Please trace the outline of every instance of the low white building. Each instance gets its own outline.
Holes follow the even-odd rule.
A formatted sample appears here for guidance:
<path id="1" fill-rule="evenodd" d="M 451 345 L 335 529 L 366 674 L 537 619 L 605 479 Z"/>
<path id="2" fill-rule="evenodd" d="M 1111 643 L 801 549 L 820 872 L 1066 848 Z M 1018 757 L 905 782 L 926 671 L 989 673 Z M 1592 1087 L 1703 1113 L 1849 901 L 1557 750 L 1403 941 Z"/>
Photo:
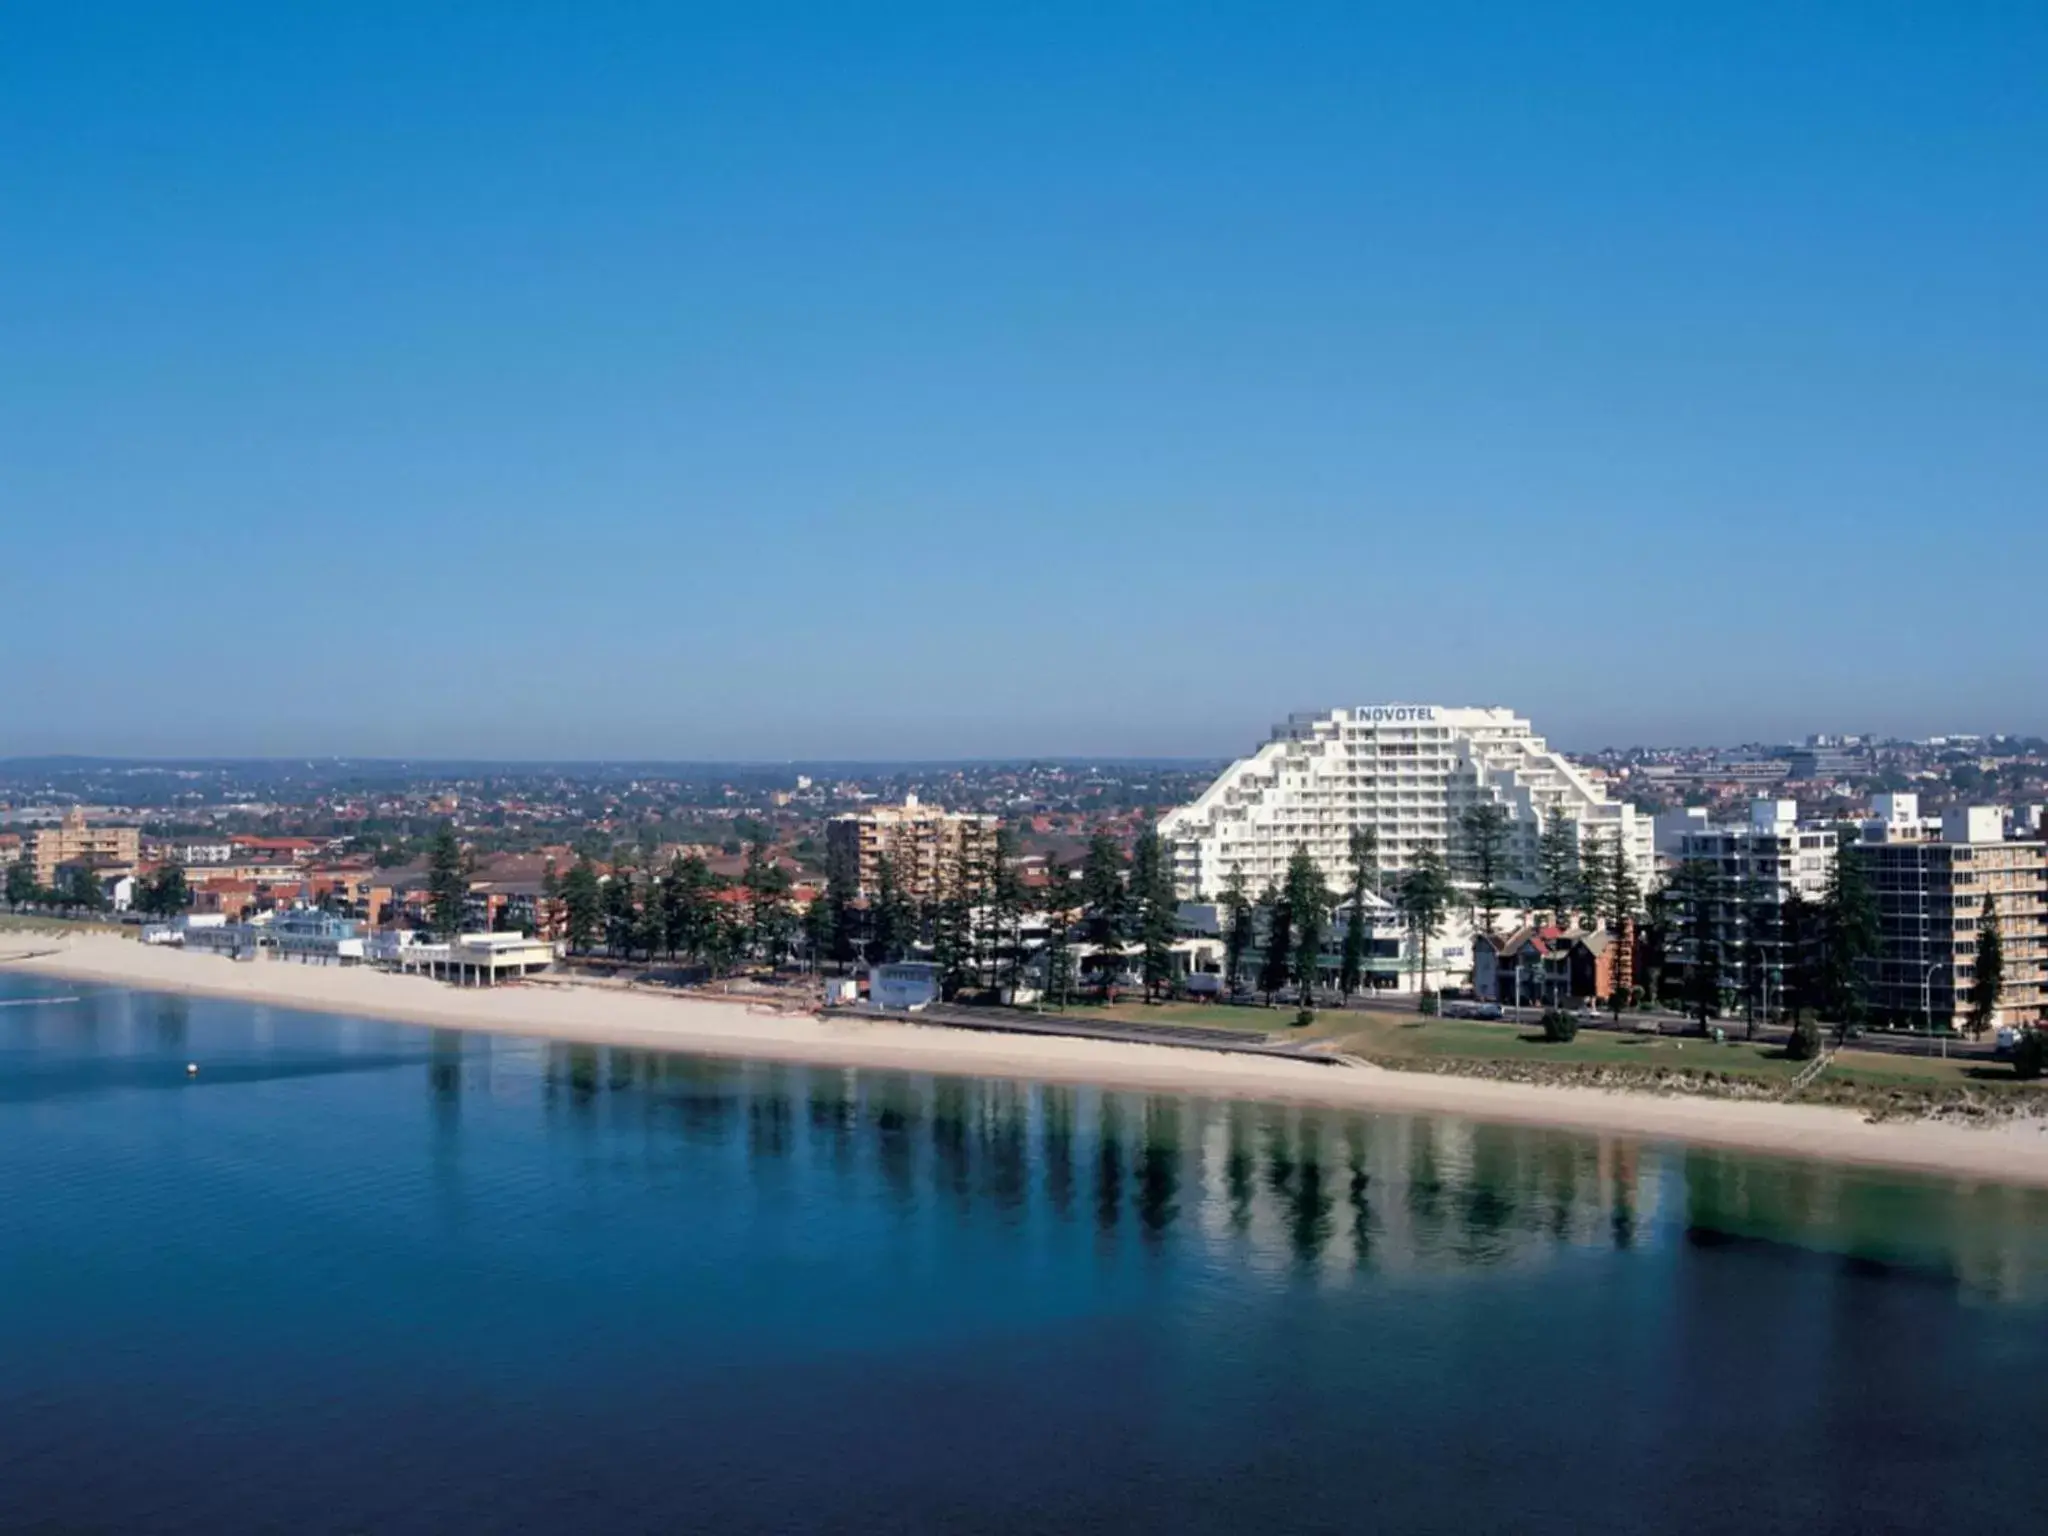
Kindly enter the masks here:
<path id="1" fill-rule="evenodd" d="M 899 1011 L 920 1011 L 941 998 L 939 967 L 933 962 L 901 961 L 873 966 L 870 972 L 870 1002 L 875 1008 Z"/>
<path id="2" fill-rule="evenodd" d="M 1466 985 L 1473 969 L 1475 928 L 1470 911 L 1454 906 L 1428 941 L 1426 971 L 1422 944 L 1393 905 L 1369 891 L 1366 896 L 1366 940 L 1361 990 L 1371 993 L 1406 995 Z M 1338 988 L 1351 909 L 1348 902 L 1331 911 L 1322 936 L 1319 967 L 1320 984 L 1326 991 Z M 1220 975 L 1223 964 L 1226 916 L 1215 903 L 1182 904 L 1182 929 L 1212 935 L 1213 963 Z M 1258 914 L 1257 937 L 1241 963 L 1239 982 L 1242 990 L 1256 990 L 1266 939 L 1264 909 L 1254 909 Z"/>
<path id="3" fill-rule="evenodd" d="M 486 986 L 546 971 L 558 958 L 552 942 L 512 932 L 475 932 L 460 934 L 450 941 L 437 941 L 409 930 L 377 934 L 370 942 L 369 959 L 405 972 L 424 974 L 459 985 Z"/>
<path id="4" fill-rule="evenodd" d="M 247 922 L 203 921 L 195 914 L 177 924 L 175 941 L 186 948 L 210 950 L 240 960 L 271 960 L 324 965 L 356 965 L 365 961 L 367 946 L 358 924 L 314 909 L 296 908 Z"/>

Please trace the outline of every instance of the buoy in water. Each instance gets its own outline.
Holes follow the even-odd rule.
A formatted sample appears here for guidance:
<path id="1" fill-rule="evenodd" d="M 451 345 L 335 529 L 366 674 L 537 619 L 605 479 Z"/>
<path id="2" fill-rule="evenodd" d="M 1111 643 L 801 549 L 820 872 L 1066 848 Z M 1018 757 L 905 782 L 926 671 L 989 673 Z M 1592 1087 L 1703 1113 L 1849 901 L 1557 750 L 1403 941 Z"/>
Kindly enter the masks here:
<path id="1" fill-rule="evenodd" d="M 195 1063 L 188 1063 L 186 1066 L 186 1072 L 188 1076 L 196 1076 L 199 1072 L 199 1066 Z"/>

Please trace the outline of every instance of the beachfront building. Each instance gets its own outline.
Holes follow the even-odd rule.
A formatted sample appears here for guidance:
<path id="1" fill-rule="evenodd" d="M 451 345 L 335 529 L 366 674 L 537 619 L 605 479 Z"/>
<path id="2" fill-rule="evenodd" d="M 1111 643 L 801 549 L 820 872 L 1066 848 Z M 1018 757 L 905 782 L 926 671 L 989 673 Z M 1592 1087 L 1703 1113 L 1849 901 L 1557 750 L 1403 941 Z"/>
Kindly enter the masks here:
<path id="1" fill-rule="evenodd" d="M 1430 847 L 1455 865 L 1461 815 L 1473 804 L 1494 803 L 1507 810 L 1510 888 L 1531 899 L 1536 893 L 1537 846 L 1542 829 L 1553 817 L 1569 818 L 1583 847 L 1622 845 L 1646 891 L 1654 871 L 1650 820 L 1612 799 L 1509 709 L 1378 704 L 1290 717 L 1256 753 L 1231 765 L 1198 800 L 1163 817 L 1159 831 L 1172 847 L 1176 884 L 1185 899 L 1214 898 L 1236 871 L 1253 894 L 1280 883 L 1293 850 L 1305 846 L 1334 888 L 1346 881 L 1351 830 L 1368 826 L 1377 832 L 1380 869 L 1393 876 L 1411 867 L 1418 852 Z"/>
<path id="2" fill-rule="evenodd" d="M 1761 798 L 1752 802 L 1746 823 L 1724 824 L 1702 823 L 1679 834 L 1666 885 L 1676 932 L 1666 958 L 1667 978 L 1689 975 L 1703 948 L 1727 980 L 1743 974 L 1754 993 L 1748 1004 L 1769 1013 L 1774 993 L 1781 994 L 1794 964 L 1793 946 L 1800 941 L 1786 923 L 1786 906 L 1795 900 L 1817 905 L 1826 894 L 1840 839 L 1834 825 L 1799 821 L 1796 801 Z M 1667 822 L 1659 817 L 1660 837 Z"/>
<path id="3" fill-rule="evenodd" d="M 1361 990 L 1367 993 L 1405 995 L 1467 984 L 1474 964 L 1474 926 L 1469 911 L 1454 908 L 1428 939 L 1426 958 L 1422 941 L 1392 904 L 1369 891 L 1365 897 L 1365 950 L 1362 960 Z M 1200 971 L 1218 976 L 1216 984 L 1196 984 L 1189 975 L 1190 991 L 1220 990 L 1227 916 L 1220 904 L 1188 901 L 1180 908 L 1179 927 L 1183 936 L 1199 936 L 1207 946 L 1197 957 Z M 1336 991 L 1341 980 L 1344 943 L 1352 911 L 1348 901 L 1335 905 L 1324 926 L 1318 961 L 1318 988 L 1325 992 Z M 1253 937 L 1239 968 L 1240 990 L 1255 991 L 1265 960 L 1272 912 L 1263 905 L 1255 908 Z M 1134 945 L 1128 957 L 1135 964 Z"/>
<path id="4" fill-rule="evenodd" d="M 187 949 L 212 951 L 241 961 L 271 960 L 316 965 L 353 966 L 367 958 L 365 941 L 358 923 L 316 909 L 298 908 L 267 915 L 258 921 L 230 922 L 189 914 L 174 925 L 161 925 L 146 937 L 149 942 L 173 942 Z"/>
<path id="5" fill-rule="evenodd" d="M 962 867 L 989 869 L 994 858 L 999 819 L 995 816 L 944 811 L 941 807 L 923 804 L 911 793 L 900 806 L 882 806 L 835 816 L 826 824 L 827 868 L 852 882 L 859 900 L 873 899 L 878 887 L 882 861 L 888 860 L 898 889 L 912 901 L 930 901 L 945 895 Z"/>
<path id="6" fill-rule="evenodd" d="M 40 886 L 49 887 L 56 883 L 60 866 L 84 864 L 99 868 L 125 867 L 131 871 L 140 859 L 140 829 L 132 825 L 90 825 L 82 808 L 74 807 L 65 813 L 58 825 L 33 829 L 26 834 L 22 857 L 31 867 Z"/>
<path id="7" fill-rule="evenodd" d="M 1948 811 L 1940 820 L 1940 836 L 1879 840 L 1869 831 L 1857 851 L 1871 874 L 1880 914 L 1880 954 L 1870 967 L 1871 1007 L 1881 1018 L 1926 1018 L 1937 1027 L 1958 1027 L 1968 1015 L 1978 941 L 1988 910 L 1995 911 L 2003 952 L 2003 984 L 1995 1023 L 2007 1026 L 2042 1022 L 2048 989 L 2048 843 L 2006 837 L 2004 815 L 1998 807 L 1971 807 Z"/>
<path id="8" fill-rule="evenodd" d="M 554 964 L 556 953 L 553 943 L 512 932 L 476 932 L 460 934 L 448 942 L 435 941 L 412 930 L 396 930 L 375 935 L 370 941 L 369 959 L 403 972 L 422 974 L 467 986 L 486 986 L 543 972 Z"/>
<path id="9" fill-rule="evenodd" d="M 1729 903 L 1781 905 L 1794 896 L 1817 902 L 1825 893 L 1838 839 L 1833 826 L 1799 822 L 1796 801 L 1767 799 L 1752 802 L 1748 823 L 1718 826 L 1706 823 L 1681 835 L 1677 850 L 1678 869 L 1693 865 Z"/>

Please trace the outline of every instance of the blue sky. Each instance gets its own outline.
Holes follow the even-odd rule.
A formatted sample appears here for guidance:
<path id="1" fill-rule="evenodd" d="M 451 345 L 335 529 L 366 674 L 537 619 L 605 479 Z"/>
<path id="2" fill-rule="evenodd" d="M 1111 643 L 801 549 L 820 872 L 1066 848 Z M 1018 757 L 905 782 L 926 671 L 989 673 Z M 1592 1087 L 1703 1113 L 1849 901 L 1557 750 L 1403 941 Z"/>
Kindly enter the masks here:
<path id="1" fill-rule="evenodd" d="M 2048 5 L 1272 5 L 91 4 L 8 8 L 0 57 L 1 752 L 459 754 L 729 758 L 1235 753 L 1290 709 L 1392 700 L 1514 704 L 1563 743 L 1745 739 L 1815 729 L 2048 729 L 2039 682 L 2048 650 Z"/>

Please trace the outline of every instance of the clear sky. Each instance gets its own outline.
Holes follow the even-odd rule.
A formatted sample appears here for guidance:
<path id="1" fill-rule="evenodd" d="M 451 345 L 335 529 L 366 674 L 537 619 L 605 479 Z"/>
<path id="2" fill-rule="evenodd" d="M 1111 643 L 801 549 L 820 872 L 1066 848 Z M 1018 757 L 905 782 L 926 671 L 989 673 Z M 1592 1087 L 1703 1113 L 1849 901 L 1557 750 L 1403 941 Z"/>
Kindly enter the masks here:
<path id="1" fill-rule="evenodd" d="M 729 758 L 1237 753 L 1291 709 L 1392 700 L 1513 704 L 1561 743 L 1748 739 L 1811 730 L 2048 729 L 2048 4 L 2001 4 L 1085 4 L 135 3 L 72 0 L 0 11 L 0 752 L 456 754 Z"/>

